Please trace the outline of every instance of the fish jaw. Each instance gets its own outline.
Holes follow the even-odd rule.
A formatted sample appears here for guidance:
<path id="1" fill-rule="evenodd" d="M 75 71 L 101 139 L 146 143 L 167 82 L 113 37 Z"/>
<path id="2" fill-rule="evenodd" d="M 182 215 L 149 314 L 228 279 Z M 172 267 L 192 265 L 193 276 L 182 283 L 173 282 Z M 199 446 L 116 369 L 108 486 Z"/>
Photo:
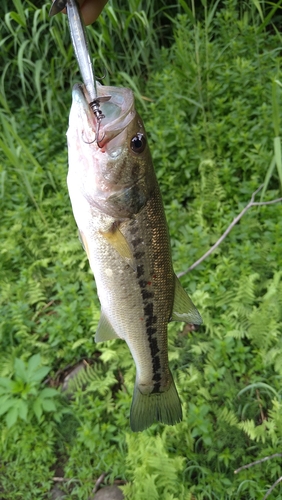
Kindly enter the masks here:
<path id="1" fill-rule="evenodd" d="M 102 138 L 97 145 L 96 137 L 97 123 L 94 114 L 87 100 L 86 91 L 82 85 L 75 85 L 73 89 L 73 98 L 69 121 L 69 126 L 67 134 L 69 159 L 68 186 L 74 185 L 73 193 L 79 191 L 91 206 L 98 208 L 101 212 L 119 220 L 129 219 L 141 210 L 150 196 L 155 182 L 155 174 L 153 169 L 148 169 L 147 165 L 152 163 L 149 148 L 146 142 L 144 124 L 134 108 L 133 94 L 130 89 L 121 89 L 113 87 L 98 87 L 99 95 L 111 94 L 111 100 L 102 104 L 101 108 L 105 116 L 101 122 L 99 133 Z M 132 139 L 141 136 L 145 146 L 141 154 L 136 154 L 132 148 Z M 71 195 L 72 202 L 75 197 Z"/>

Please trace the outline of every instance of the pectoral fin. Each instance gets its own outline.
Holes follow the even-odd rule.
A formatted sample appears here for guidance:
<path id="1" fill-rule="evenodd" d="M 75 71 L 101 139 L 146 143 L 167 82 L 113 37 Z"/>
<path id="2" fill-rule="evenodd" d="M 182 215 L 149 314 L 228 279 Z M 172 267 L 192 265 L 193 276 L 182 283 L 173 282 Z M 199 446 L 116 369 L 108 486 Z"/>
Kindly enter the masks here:
<path id="1" fill-rule="evenodd" d="M 102 342 L 110 340 L 119 338 L 106 316 L 103 312 L 101 312 L 101 316 L 97 329 L 95 336 L 95 342 Z"/>
<path id="2" fill-rule="evenodd" d="M 119 254 L 134 270 L 136 270 L 136 266 L 132 252 L 130 247 L 125 237 L 117 226 L 113 225 L 109 231 L 105 232 L 99 232 L 108 242 Z"/>
<path id="3" fill-rule="evenodd" d="M 186 323 L 198 325 L 202 323 L 202 319 L 198 311 L 189 297 L 183 288 L 178 278 L 175 275 L 175 294 L 174 298 L 173 311 L 171 319 L 173 321 L 181 321 Z"/>

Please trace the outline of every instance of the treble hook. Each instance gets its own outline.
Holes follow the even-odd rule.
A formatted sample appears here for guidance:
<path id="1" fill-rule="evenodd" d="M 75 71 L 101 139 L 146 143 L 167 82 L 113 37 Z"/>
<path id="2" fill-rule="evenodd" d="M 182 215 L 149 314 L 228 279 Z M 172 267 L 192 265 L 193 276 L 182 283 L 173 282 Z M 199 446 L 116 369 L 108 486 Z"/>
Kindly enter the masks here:
<path id="1" fill-rule="evenodd" d="M 96 141 L 99 148 L 103 147 L 101 145 L 101 144 L 105 136 L 105 134 L 104 132 L 102 136 L 100 140 L 99 138 L 100 128 L 101 120 L 99 121 L 97 121 L 96 132 Z"/>
<path id="2" fill-rule="evenodd" d="M 102 119 L 106 117 L 105 116 L 100 108 L 101 103 L 109 101 L 111 98 L 110 94 L 109 96 L 104 96 L 98 97 L 93 100 L 89 104 L 92 110 L 95 115 L 97 123 L 96 126 L 96 140 L 98 147 L 102 147 L 100 144 L 106 135 L 104 133 L 101 139 L 99 139 L 100 127 Z"/>

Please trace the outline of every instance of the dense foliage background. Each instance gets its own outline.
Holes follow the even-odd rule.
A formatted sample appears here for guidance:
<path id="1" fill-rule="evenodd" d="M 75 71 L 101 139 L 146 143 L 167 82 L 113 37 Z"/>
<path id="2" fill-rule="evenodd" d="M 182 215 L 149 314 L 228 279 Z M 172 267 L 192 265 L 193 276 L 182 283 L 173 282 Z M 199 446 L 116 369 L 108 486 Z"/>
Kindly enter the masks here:
<path id="1" fill-rule="evenodd" d="M 66 499 L 88 499 L 100 474 L 106 472 L 106 482 L 125 481 L 124 492 L 130 500 L 263 499 L 271 485 L 281 476 L 281 458 L 275 458 L 235 474 L 234 470 L 252 461 L 281 451 L 282 437 L 282 203 L 251 208 L 213 254 L 181 280 L 201 312 L 204 322 L 199 332 L 182 331 L 178 323 L 169 325 L 170 362 L 183 404 L 184 421 L 173 428 L 158 424 L 135 436 L 129 430 L 129 412 L 136 369 L 127 347 L 120 340 L 94 346 L 93 338 L 99 319 L 99 304 L 94 281 L 77 236 L 65 181 L 67 169 L 66 131 L 72 84 L 80 79 L 70 42 L 65 15 L 48 19 L 49 6 L 27 0 L 0 1 L 1 50 L 0 71 L 0 235 L 0 500 L 50 499 L 55 477 L 65 478 L 60 484 Z M 196 3 L 134 0 L 127 2 L 111 0 L 97 23 L 88 30 L 98 75 L 106 71 L 105 83 L 130 86 L 135 92 L 137 105 L 146 125 L 169 224 L 175 271 L 182 273 L 216 241 L 262 183 L 264 202 L 281 196 L 282 171 L 280 134 L 281 70 L 280 0 L 275 5 L 254 1 L 227 0 Z M 69 386 L 72 396 L 61 391 L 67 374 L 75 365 L 85 368 Z M 269 498 L 281 498 L 282 490 L 278 484 Z"/>

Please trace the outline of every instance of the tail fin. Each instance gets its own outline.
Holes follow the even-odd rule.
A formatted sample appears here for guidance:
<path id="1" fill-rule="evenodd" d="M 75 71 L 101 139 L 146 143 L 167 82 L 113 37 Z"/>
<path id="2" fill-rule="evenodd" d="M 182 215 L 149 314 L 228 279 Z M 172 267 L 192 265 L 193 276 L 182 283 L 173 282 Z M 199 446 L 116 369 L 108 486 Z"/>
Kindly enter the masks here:
<path id="1" fill-rule="evenodd" d="M 139 389 L 136 381 L 135 384 L 130 414 L 130 423 L 132 431 L 136 432 L 141 431 L 151 426 L 156 420 L 168 425 L 174 425 L 182 420 L 182 413 L 181 404 L 172 376 L 170 388 L 167 391 L 163 392 L 147 394 L 142 394 Z"/>

